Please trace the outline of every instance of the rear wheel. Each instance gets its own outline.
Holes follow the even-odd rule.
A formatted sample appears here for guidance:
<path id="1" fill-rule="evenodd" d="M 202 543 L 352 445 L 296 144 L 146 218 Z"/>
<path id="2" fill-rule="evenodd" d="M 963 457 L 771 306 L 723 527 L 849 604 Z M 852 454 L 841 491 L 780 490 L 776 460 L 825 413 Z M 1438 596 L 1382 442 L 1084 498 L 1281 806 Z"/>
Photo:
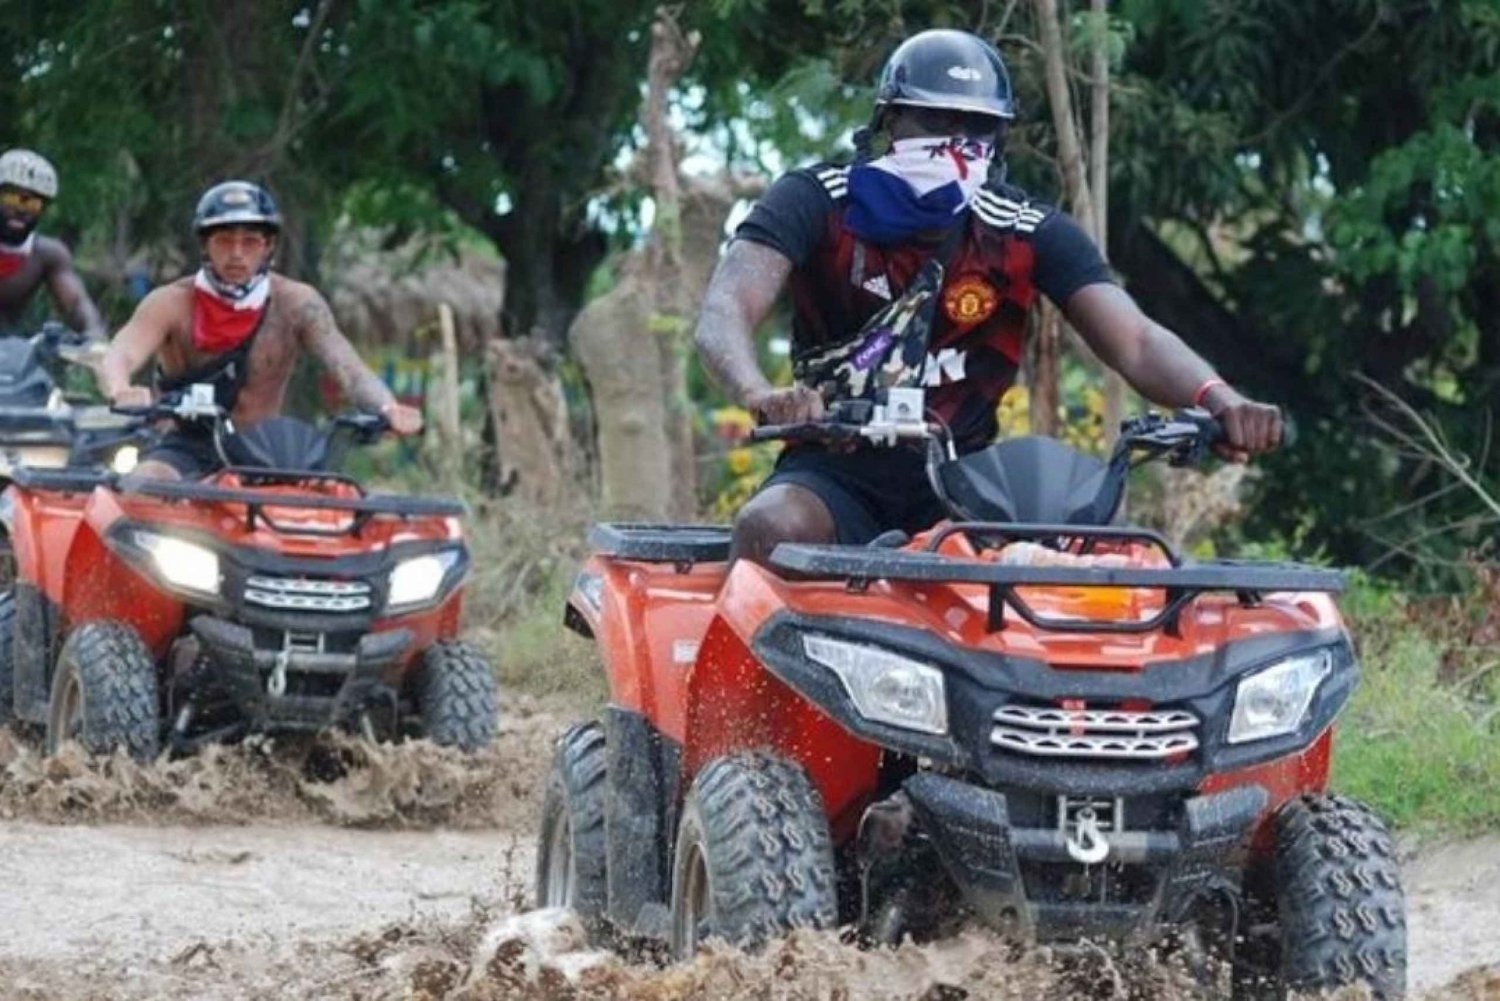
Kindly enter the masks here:
<path id="1" fill-rule="evenodd" d="M 601 931 L 608 901 L 607 862 L 604 809 L 607 792 L 606 739 L 601 724 L 590 722 L 572 727 L 559 741 L 545 790 L 537 865 L 536 900 L 537 907 L 569 907 L 581 917 L 592 934 Z"/>
<path id="2" fill-rule="evenodd" d="M 764 753 L 737 755 L 713 761 L 699 774 L 686 797 L 674 852 L 671 909 L 671 946 L 677 957 L 691 956 L 701 943 L 714 936 L 752 948 L 795 927 L 832 927 L 838 916 L 834 853 L 821 799 L 805 772 L 794 763 Z"/>
<path id="3" fill-rule="evenodd" d="M 497 724 L 497 690 L 493 672 L 485 657 L 469 645 L 458 642 L 438 642 L 426 651 L 417 681 L 417 699 L 421 720 L 421 733 L 435 743 L 471 751 L 489 746 L 495 739 Z"/>
<path id="4" fill-rule="evenodd" d="M 1362 804 L 1340 796 L 1305 796 L 1284 806 L 1277 819 L 1273 893 L 1275 918 L 1280 932 L 1245 964 L 1236 963 L 1236 996 L 1244 998 L 1284 998 L 1289 991 L 1312 993 L 1363 983 L 1382 1001 L 1404 997 L 1406 973 L 1405 901 L 1393 841 L 1384 823 Z"/>
<path id="5" fill-rule="evenodd" d="M 88 622 L 74 629 L 61 649 L 53 678 L 46 733 L 46 752 L 53 754 L 68 740 L 75 740 L 92 753 L 107 753 L 121 747 L 138 760 L 153 760 L 158 753 L 160 732 L 156 665 L 148 648 L 132 628 L 116 621 Z"/>
<path id="6" fill-rule="evenodd" d="M 13 590 L 7 589 L 0 593 L 0 727 L 10 724 L 14 717 L 14 656 L 15 602 Z"/>

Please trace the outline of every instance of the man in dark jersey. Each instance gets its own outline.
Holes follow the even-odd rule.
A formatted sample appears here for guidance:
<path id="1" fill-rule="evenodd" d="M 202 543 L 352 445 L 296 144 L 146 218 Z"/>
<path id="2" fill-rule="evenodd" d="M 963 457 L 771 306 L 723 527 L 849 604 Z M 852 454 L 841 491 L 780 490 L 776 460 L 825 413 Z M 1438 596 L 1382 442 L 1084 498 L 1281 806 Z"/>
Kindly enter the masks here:
<path id="1" fill-rule="evenodd" d="M 911 37 L 896 50 L 883 71 L 874 117 L 853 166 L 827 164 L 791 171 L 776 181 L 740 226 L 708 288 L 695 338 L 705 365 L 763 423 L 792 423 L 819 418 L 832 398 L 869 395 L 872 378 L 904 368 L 964 452 L 986 446 L 997 432 L 995 410 L 1022 360 L 1026 316 L 1040 292 L 1054 302 L 1097 355 L 1146 398 L 1162 406 L 1204 405 L 1226 428 L 1225 454 L 1238 462 L 1279 445 L 1282 427 L 1278 408 L 1244 398 L 1170 331 L 1150 320 L 1112 278 L 1096 246 L 1069 216 L 996 179 L 998 158 L 1015 107 L 1005 66 L 994 47 L 966 31 L 932 30 Z M 889 529 L 922 530 L 946 514 L 928 483 L 920 451 L 861 447 L 847 452 L 800 444 L 784 451 L 773 473 L 735 519 L 733 556 L 761 561 L 781 541 L 862 543 Z M 788 285 L 794 309 L 792 349 L 797 385 L 773 388 L 756 361 L 753 333 Z M 877 159 L 867 153 L 871 132 L 885 137 L 889 149 Z"/>
<path id="2" fill-rule="evenodd" d="M 361 359 L 337 326 L 325 299 L 310 286 L 269 270 L 281 226 L 280 212 L 268 191 L 245 181 L 226 181 L 209 189 L 199 201 L 193 222 L 205 259 L 198 273 L 155 289 L 142 300 L 129 322 L 115 336 L 101 364 L 103 390 L 116 404 L 149 405 L 153 390 L 131 384 L 132 375 L 154 356 L 158 360 L 157 389 L 165 392 L 195 384 L 212 384 L 216 400 L 242 429 L 280 413 L 295 364 L 305 350 L 317 358 L 334 376 L 346 398 L 362 411 L 383 414 L 397 434 L 415 434 L 423 426 L 420 411 L 401 404 Z M 222 465 L 209 434 L 179 428 L 144 455 L 135 475 L 171 479 L 200 477 Z"/>
<path id="3" fill-rule="evenodd" d="M 47 160 L 31 150 L 13 149 L 0 154 L 0 334 L 24 334 L 25 312 L 36 292 L 45 284 L 63 321 L 92 341 L 103 342 L 106 332 L 99 313 L 74 268 L 70 252 L 62 242 L 35 231 L 46 208 L 58 195 L 58 174 Z"/>

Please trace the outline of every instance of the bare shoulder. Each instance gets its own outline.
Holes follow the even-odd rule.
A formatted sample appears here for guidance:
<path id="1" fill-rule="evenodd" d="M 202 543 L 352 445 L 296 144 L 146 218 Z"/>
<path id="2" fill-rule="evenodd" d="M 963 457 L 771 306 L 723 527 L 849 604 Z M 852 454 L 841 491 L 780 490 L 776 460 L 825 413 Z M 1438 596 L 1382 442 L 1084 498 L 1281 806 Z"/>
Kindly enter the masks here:
<path id="1" fill-rule="evenodd" d="M 193 282 L 191 277 L 183 277 L 155 287 L 143 298 L 137 308 L 137 312 L 146 311 L 156 311 L 179 310 L 191 307 Z"/>
<path id="2" fill-rule="evenodd" d="M 38 234 L 35 243 L 35 253 L 43 262 L 48 269 L 69 268 L 73 267 L 73 255 L 65 243 L 58 239 L 44 235 Z"/>
<path id="3" fill-rule="evenodd" d="M 331 320 L 331 310 L 326 300 L 319 291 L 310 285 L 278 274 L 272 274 L 271 301 L 284 311 L 294 327 L 305 329 L 321 324 L 326 319 Z"/>

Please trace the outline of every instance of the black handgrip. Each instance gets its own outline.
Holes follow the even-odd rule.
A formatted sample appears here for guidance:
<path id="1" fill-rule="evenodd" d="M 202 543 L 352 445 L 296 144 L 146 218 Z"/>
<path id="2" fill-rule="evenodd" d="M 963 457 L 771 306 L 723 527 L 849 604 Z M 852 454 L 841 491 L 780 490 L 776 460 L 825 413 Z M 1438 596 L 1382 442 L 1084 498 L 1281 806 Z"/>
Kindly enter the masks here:
<path id="1" fill-rule="evenodd" d="M 748 437 L 751 442 L 763 442 L 776 440 L 822 442 L 839 442 L 852 440 L 858 437 L 861 429 L 861 425 L 818 421 L 778 425 L 765 425 L 751 429 Z"/>
<path id="2" fill-rule="evenodd" d="M 333 422 L 336 427 L 348 429 L 359 442 L 366 444 L 374 443 L 385 433 L 391 429 L 391 424 L 384 414 L 373 414 L 355 411 L 334 416 Z"/>

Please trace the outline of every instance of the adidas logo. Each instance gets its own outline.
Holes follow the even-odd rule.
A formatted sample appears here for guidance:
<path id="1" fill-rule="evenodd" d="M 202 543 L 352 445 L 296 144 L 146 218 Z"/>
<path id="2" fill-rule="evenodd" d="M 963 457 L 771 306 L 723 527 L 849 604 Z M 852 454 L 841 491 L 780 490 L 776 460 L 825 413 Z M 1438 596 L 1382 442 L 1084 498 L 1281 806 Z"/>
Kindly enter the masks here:
<path id="1" fill-rule="evenodd" d="M 867 280 L 862 284 L 862 288 L 888 301 L 892 298 L 890 287 L 886 275 L 882 273 Z"/>

